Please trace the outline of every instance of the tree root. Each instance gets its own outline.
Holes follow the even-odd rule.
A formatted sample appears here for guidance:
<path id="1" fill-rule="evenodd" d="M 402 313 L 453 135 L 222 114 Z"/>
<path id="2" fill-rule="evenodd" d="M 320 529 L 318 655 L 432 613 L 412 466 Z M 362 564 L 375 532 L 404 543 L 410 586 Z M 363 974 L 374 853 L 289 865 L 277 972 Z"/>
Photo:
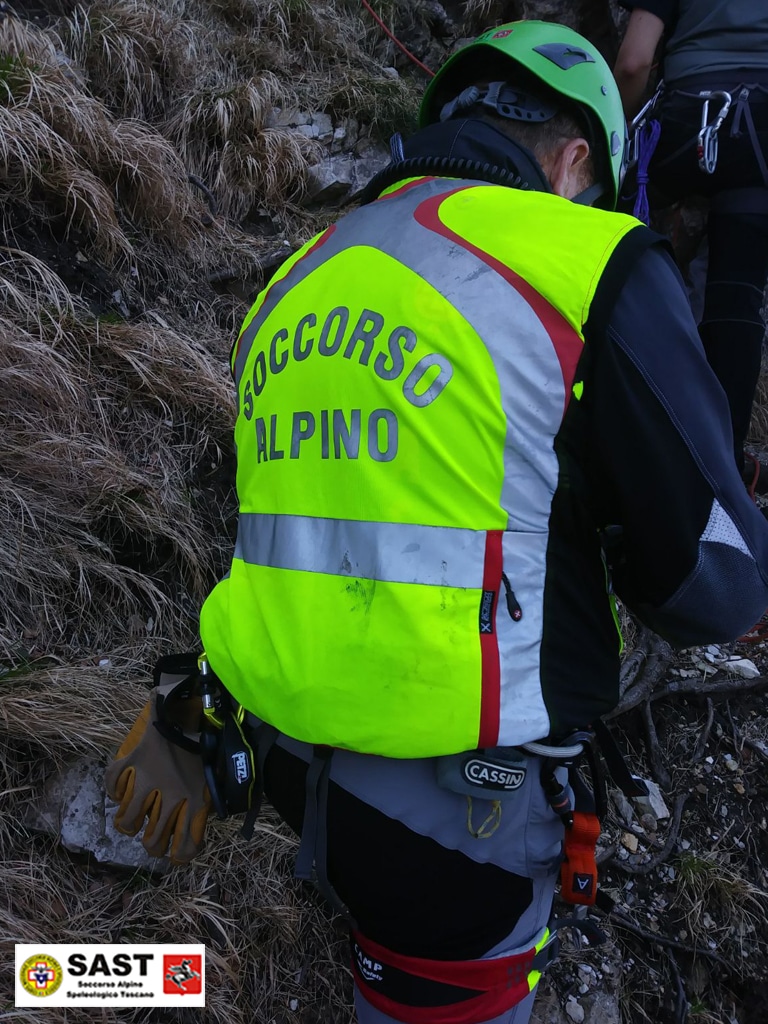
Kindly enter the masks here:
<path id="1" fill-rule="evenodd" d="M 653 776 L 655 780 L 662 789 L 667 790 L 671 787 L 671 777 L 663 762 L 661 747 L 652 713 L 650 699 L 647 699 L 642 707 L 642 715 L 646 732 L 646 747 Z"/>
<path id="2" fill-rule="evenodd" d="M 620 672 L 619 689 L 620 698 L 617 706 L 604 716 L 604 720 L 610 721 L 647 702 L 653 702 L 674 696 L 728 696 L 761 690 L 768 687 L 768 676 L 760 676 L 750 679 L 729 677 L 723 673 L 709 679 L 664 679 L 665 675 L 674 660 L 674 651 L 667 642 L 644 626 L 639 626 L 636 645 L 623 661 Z"/>
<path id="3" fill-rule="evenodd" d="M 768 687 L 768 676 L 759 676 L 749 679 L 735 679 L 727 677 L 704 680 L 699 679 L 683 680 L 671 680 L 658 690 L 654 690 L 650 697 L 651 702 L 672 696 L 691 695 L 724 696 L 729 697 L 738 694 L 760 690 Z"/>
<path id="4" fill-rule="evenodd" d="M 636 646 L 622 664 L 619 687 L 620 699 L 617 707 L 604 716 L 606 721 L 610 720 L 638 706 L 650 698 L 655 688 L 662 679 L 673 660 L 674 653 L 670 645 L 647 628 L 641 626 Z"/>

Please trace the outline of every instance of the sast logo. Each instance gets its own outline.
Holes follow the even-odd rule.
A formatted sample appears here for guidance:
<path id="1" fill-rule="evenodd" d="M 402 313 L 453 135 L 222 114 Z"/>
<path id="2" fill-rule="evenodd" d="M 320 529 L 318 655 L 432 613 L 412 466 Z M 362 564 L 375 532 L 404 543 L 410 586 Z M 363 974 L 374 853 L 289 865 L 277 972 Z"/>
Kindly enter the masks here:
<path id="1" fill-rule="evenodd" d="M 15 944 L 15 1005 L 22 1008 L 44 1004 L 47 1008 L 79 1006 L 102 1010 L 106 1007 L 127 1008 L 138 1003 L 141 1007 L 178 1007 L 183 999 L 184 1007 L 205 1007 L 205 945 L 181 943 L 87 943 Z"/>
<path id="2" fill-rule="evenodd" d="M 495 39 L 498 38 L 504 38 L 513 33 L 513 29 L 505 29 L 507 30 L 502 30 L 495 33 L 491 38 Z"/>
<path id="3" fill-rule="evenodd" d="M 57 960 L 49 955 L 43 954 L 36 954 L 26 960 L 22 965 L 20 972 L 20 981 L 25 991 L 37 997 L 46 997 L 56 992 L 60 986 L 63 978 L 63 974 L 61 966 Z"/>
<path id="4" fill-rule="evenodd" d="M 202 993 L 202 957 L 198 955 L 181 956 L 163 955 L 163 991 L 167 994 L 189 995 Z"/>

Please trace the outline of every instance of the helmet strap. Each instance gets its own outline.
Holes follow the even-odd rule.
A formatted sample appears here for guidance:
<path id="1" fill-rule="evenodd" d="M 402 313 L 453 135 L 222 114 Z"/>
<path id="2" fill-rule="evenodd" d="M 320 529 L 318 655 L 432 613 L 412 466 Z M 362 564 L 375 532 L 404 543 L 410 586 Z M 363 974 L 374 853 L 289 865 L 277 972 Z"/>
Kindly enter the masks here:
<path id="1" fill-rule="evenodd" d="M 592 206 L 596 200 L 600 198 L 605 192 L 603 185 L 596 183 L 571 198 L 571 201 L 581 205 Z"/>

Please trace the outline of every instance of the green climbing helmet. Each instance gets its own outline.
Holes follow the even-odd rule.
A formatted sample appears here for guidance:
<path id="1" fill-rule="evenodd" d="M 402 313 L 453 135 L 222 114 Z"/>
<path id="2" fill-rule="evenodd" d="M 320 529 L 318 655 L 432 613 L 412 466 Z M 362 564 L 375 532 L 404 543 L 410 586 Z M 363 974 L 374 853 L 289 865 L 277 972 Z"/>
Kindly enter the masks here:
<path id="1" fill-rule="evenodd" d="M 609 66 L 593 44 L 570 28 L 554 23 L 530 20 L 508 23 L 488 30 L 451 56 L 436 73 L 425 92 L 419 113 L 419 127 L 439 121 L 443 105 L 472 83 L 485 77 L 484 65 L 494 53 L 523 68 L 555 92 L 565 97 L 583 111 L 589 121 L 596 149 L 596 167 L 604 192 L 597 204 L 610 209 L 615 208 L 626 165 L 627 153 L 627 129 L 618 88 Z M 514 74 L 510 72 L 510 80 L 514 86 Z"/>

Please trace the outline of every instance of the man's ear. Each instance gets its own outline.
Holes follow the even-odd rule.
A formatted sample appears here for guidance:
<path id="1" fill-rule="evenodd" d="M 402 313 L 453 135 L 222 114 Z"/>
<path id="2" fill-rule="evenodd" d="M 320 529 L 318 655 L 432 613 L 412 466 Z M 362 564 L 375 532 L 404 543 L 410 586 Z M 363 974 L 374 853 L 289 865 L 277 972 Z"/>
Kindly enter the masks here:
<path id="1" fill-rule="evenodd" d="M 588 142 L 583 138 L 575 138 L 565 141 L 557 151 L 550 157 L 546 171 L 554 193 L 565 198 L 571 199 L 582 191 L 589 184 L 586 173 L 590 150 Z"/>

